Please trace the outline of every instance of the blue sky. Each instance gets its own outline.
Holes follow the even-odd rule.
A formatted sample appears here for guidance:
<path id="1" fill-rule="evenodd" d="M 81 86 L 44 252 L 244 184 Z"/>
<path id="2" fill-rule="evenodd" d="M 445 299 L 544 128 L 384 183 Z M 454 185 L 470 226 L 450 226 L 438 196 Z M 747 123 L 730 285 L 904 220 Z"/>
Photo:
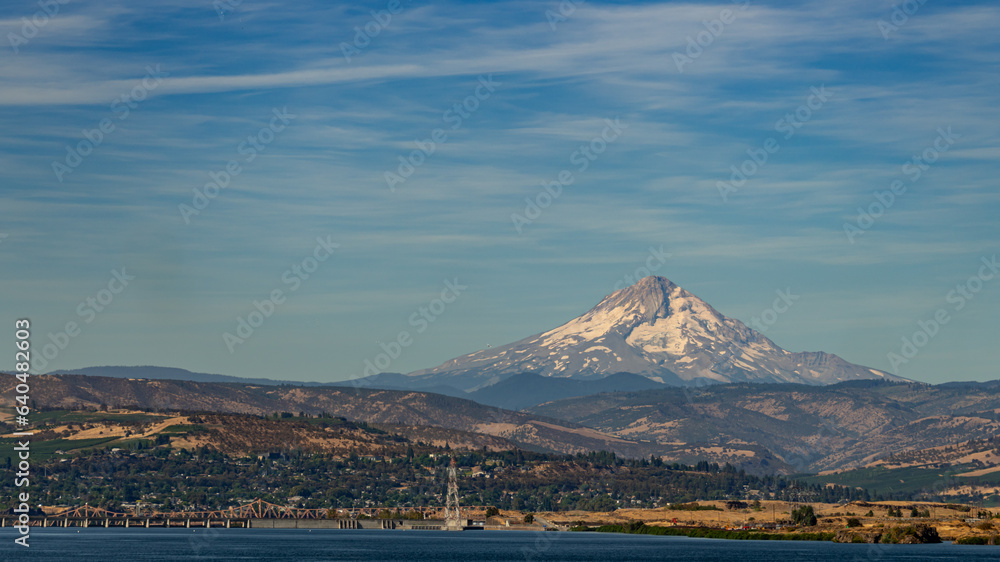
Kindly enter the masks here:
<path id="1" fill-rule="evenodd" d="M 443 3 L 203 2 L 68 2 L 49 18 L 35 2 L 4 2 L 0 8 L 0 261 L 2 322 L 31 318 L 37 351 L 51 343 L 43 371 L 98 365 L 160 365 L 242 376 L 329 381 L 355 376 L 403 331 L 412 341 L 385 370 L 407 372 L 552 328 L 588 309 L 646 263 L 728 315 L 749 323 L 770 309 L 780 289 L 800 297 L 768 325 L 765 335 L 791 351 L 820 350 L 926 382 L 997 379 L 1000 286 L 983 264 L 998 252 L 1000 149 L 997 145 L 1000 7 L 992 3 L 928 1 L 895 14 L 889 1 L 704 3 L 564 3 L 552 2 Z M 196 194 L 229 166 L 239 171 L 194 215 Z M 894 370 L 890 362 L 922 324 L 931 335 Z M 270 311 L 241 343 L 226 340 L 256 308 Z M 391 190 L 385 172 L 400 173 L 400 156 L 422 161 Z M 519 231 L 512 214 L 526 215 L 526 198 L 546 207 Z M 723 187 L 734 167 L 753 171 L 736 192 Z M 552 200 L 542 188 L 564 172 L 566 183 Z M 882 213 L 875 194 L 900 189 Z M 439 303 L 446 280 L 466 287 Z M 935 330 L 929 322 L 943 309 L 948 322 Z M 880 216 L 859 222 L 859 206 Z M 316 252 L 319 238 L 336 249 Z M 279 305 L 263 304 L 277 289 Z M 66 148 L 88 152 L 77 161 Z"/>

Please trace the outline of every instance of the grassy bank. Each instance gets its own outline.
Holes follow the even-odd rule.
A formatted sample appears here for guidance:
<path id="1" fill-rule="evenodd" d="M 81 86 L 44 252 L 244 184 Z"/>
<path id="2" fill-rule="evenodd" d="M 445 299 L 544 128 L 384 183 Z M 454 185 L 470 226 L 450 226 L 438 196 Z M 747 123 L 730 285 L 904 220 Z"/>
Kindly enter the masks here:
<path id="1" fill-rule="evenodd" d="M 597 527 L 573 527 L 573 531 L 658 535 L 738 540 L 796 540 L 819 541 L 832 541 L 836 533 L 773 533 L 754 531 L 735 531 L 720 529 L 680 527 L 663 527 L 646 525 L 642 522 L 634 522 L 627 525 L 605 525 Z"/>

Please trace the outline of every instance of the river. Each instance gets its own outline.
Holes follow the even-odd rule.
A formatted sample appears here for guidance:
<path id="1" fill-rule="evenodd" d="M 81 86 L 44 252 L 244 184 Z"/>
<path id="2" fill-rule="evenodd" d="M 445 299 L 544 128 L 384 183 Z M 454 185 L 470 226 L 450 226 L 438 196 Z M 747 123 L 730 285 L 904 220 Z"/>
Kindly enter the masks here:
<path id="1" fill-rule="evenodd" d="M 318 561 L 377 561 L 388 560 L 453 561 L 646 561 L 661 560 L 742 562 L 795 560 L 800 562 L 907 561 L 944 561 L 967 562 L 1000 560 L 1000 547 L 943 544 L 931 545 L 874 545 L 787 541 L 739 541 L 677 537 L 561 532 L 481 531 L 452 532 L 436 531 L 212 529 L 32 529 L 28 549 L 14 544 L 15 529 L 0 529 L 0 560 L 90 561 L 111 562 L 212 560 L 227 561 L 273 560 Z"/>

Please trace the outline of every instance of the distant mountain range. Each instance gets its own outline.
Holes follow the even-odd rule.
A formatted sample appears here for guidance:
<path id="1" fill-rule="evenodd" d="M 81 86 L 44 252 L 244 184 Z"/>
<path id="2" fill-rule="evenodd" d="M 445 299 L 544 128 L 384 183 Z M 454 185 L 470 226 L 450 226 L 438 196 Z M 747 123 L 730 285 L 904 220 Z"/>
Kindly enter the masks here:
<path id="1" fill-rule="evenodd" d="M 852 364 L 837 356 L 821 352 L 790 353 L 739 321 L 725 317 L 705 302 L 665 278 L 650 276 L 609 295 L 585 314 L 549 331 L 500 347 L 486 349 L 447 361 L 438 367 L 407 373 L 383 373 L 355 380 L 329 383 L 249 379 L 160 367 L 95 367 L 53 372 L 124 378 L 265 384 L 293 384 L 303 386 L 344 386 L 416 391 L 472 398 L 484 404 L 519 409 L 550 401 L 596 393 L 657 388 L 664 386 L 699 386 L 737 382 L 788 383 L 823 385 L 853 380 L 907 381 L 900 377 L 878 370 Z M 516 381 L 504 384 L 504 380 L 516 376 Z"/>
<path id="2" fill-rule="evenodd" d="M 727 318 L 702 300 L 663 277 L 650 276 L 611 294 L 586 313 L 552 330 L 504 346 L 482 350 L 450 360 L 437 367 L 410 373 L 414 384 L 448 386 L 471 392 L 493 385 L 512 375 L 529 372 L 546 377 L 580 379 L 600 379 L 614 373 L 626 372 L 637 374 L 666 385 L 683 386 L 740 382 L 787 383 L 821 385 L 862 379 L 907 380 L 882 371 L 852 364 L 834 355 L 821 352 L 792 353 L 779 347 L 766 337 L 737 320 Z"/>
<path id="3" fill-rule="evenodd" d="M 202 382 L 239 383 L 271 385 L 290 384 L 306 386 L 320 386 L 324 383 L 277 380 L 262 378 L 246 378 L 233 376 L 195 372 L 177 368 L 153 366 L 101 366 L 67 370 L 58 370 L 47 374 L 83 375 L 130 379 L 172 380 Z"/>
<path id="4" fill-rule="evenodd" d="M 67 370 L 57 370 L 46 374 L 53 375 L 82 375 L 126 379 L 163 380 L 201 382 L 251 384 L 273 386 L 288 385 L 312 387 L 327 386 L 362 388 L 375 388 L 389 390 L 415 390 L 458 397 L 467 397 L 467 393 L 453 387 L 415 379 L 399 373 L 380 373 L 376 375 L 352 380 L 323 383 L 317 382 L 267 379 L 268 378 L 248 378 L 226 375 L 193 372 L 185 369 L 154 366 L 98 366 Z"/>
<path id="5" fill-rule="evenodd" d="M 552 401 L 603 393 L 620 392 L 629 392 L 665 388 L 667 386 L 642 376 L 628 373 L 616 373 L 602 379 L 590 380 L 578 380 L 566 378 L 545 377 L 534 373 L 521 373 L 505 379 L 495 384 L 470 393 L 466 396 L 480 403 L 513 410 L 520 410 Z"/>

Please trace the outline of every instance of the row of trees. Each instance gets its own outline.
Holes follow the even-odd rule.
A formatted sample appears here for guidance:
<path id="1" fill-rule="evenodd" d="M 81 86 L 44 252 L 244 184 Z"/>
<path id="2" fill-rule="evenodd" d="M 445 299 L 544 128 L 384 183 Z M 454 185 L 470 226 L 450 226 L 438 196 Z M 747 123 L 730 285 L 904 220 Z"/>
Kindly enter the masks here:
<path id="1" fill-rule="evenodd" d="M 71 462 L 43 462 L 34 467 L 32 496 L 47 505 L 71 505 L 89 503 L 114 509 L 122 503 L 144 502 L 163 509 L 224 508 L 255 497 L 283 505 L 292 497 L 300 507 L 400 507 L 441 505 L 445 488 L 444 469 L 451 457 L 440 450 L 432 457 L 428 447 L 418 444 L 406 448 L 406 454 L 387 459 L 355 455 L 340 459 L 327 454 L 288 454 L 276 460 L 268 458 L 234 458 L 204 446 L 192 451 L 172 449 L 154 441 L 134 442 L 135 455 L 113 454 L 107 450 L 96 450 L 73 458 Z M 658 462 L 648 459 L 624 459 L 608 452 L 573 456 L 540 454 L 521 450 L 490 452 L 483 450 L 459 452 L 454 456 L 463 475 L 460 484 L 461 502 L 466 505 L 491 505 L 504 510 L 537 511 L 581 510 L 608 511 L 620 507 L 652 507 L 698 500 L 745 498 L 749 490 L 759 491 L 761 497 L 815 501 L 858 499 L 857 490 L 802 485 L 781 477 L 749 475 L 728 465 L 704 464 L 695 467 Z M 1 493 L 13 494 L 13 479 L 0 480 Z M 471 467 L 477 467 L 482 477 L 471 477 Z"/>

